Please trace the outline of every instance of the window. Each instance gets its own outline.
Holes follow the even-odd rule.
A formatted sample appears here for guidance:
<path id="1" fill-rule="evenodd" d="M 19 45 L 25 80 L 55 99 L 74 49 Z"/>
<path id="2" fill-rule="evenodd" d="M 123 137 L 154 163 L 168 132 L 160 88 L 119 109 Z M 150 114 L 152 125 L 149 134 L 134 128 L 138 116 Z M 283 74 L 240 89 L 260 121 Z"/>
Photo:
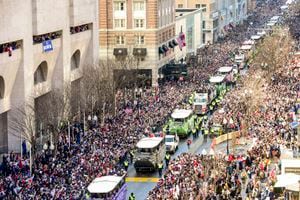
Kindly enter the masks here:
<path id="1" fill-rule="evenodd" d="M 183 4 L 178 4 L 178 8 L 183 8 Z"/>
<path id="2" fill-rule="evenodd" d="M 117 11 L 124 11 L 125 9 L 125 1 L 117 1 L 115 2 L 114 3 L 114 10 Z"/>
<path id="3" fill-rule="evenodd" d="M 134 24 L 135 28 L 144 28 L 144 19 L 134 19 Z"/>
<path id="4" fill-rule="evenodd" d="M 136 11 L 144 11 L 145 9 L 145 3 L 142 1 L 137 1 L 133 3 L 133 10 Z"/>
<path id="5" fill-rule="evenodd" d="M 116 39 L 116 43 L 120 45 L 125 44 L 124 36 L 117 36 Z"/>
<path id="6" fill-rule="evenodd" d="M 204 32 L 202 35 L 202 43 L 205 44 L 206 42 L 206 34 Z"/>
<path id="7" fill-rule="evenodd" d="M 136 36 L 136 44 L 141 45 L 145 43 L 145 39 L 144 36 Z"/>
<path id="8" fill-rule="evenodd" d="M 115 19 L 114 22 L 114 27 L 117 28 L 125 28 L 125 19 Z"/>
<path id="9" fill-rule="evenodd" d="M 206 22 L 204 21 L 202 21 L 202 29 L 205 29 L 206 27 Z"/>
<path id="10" fill-rule="evenodd" d="M 201 8 L 201 4 L 195 4 L 195 8 Z"/>
<path id="11" fill-rule="evenodd" d="M 205 12 L 206 12 L 206 9 L 207 5 L 206 4 L 202 4 L 201 7 L 202 9 L 203 7 L 202 11 Z"/>

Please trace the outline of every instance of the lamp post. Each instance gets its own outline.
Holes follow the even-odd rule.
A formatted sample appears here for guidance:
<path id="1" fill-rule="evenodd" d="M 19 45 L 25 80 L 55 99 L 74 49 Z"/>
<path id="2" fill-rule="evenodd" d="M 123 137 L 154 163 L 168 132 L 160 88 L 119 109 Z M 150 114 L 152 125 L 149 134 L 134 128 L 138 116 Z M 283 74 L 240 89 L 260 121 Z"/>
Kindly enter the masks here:
<path id="1" fill-rule="evenodd" d="M 228 123 L 226 118 L 224 117 L 223 121 L 223 125 L 225 130 L 226 136 L 226 150 L 228 156 L 229 154 L 229 138 L 227 130 L 227 123 Z"/>

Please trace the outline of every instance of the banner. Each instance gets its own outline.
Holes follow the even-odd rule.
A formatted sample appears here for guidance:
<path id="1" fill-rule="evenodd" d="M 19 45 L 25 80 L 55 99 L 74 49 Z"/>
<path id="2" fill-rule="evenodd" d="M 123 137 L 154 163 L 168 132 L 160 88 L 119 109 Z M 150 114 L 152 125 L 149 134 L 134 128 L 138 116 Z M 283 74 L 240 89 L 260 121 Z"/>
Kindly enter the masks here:
<path id="1" fill-rule="evenodd" d="M 43 41 L 43 51 L 45 52 L 49 52 L 53 50 L 53 48 L 52 41 L 50 40 L 45 40 L 47 41 Z"/>

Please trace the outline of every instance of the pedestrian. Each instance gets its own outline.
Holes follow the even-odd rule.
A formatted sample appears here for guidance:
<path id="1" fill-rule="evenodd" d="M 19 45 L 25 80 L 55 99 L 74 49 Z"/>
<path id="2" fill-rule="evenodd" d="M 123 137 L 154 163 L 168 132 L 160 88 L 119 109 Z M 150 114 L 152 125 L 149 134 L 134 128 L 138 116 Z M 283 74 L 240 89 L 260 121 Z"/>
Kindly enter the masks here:
<path id="1" fill-rule="evenodd" d="M 189 148 L 190 150 L 190 146 L 192 142 L 189 138 L 187 141 L 188 150 Z"/>
<path id="2" fill-rule="evenodd" d="M 171 157 L 169 153 L 168 152 L 165 156 L 166 167 L 168 167 L 169 163 Z"/>
<path id="3" fill-rule="evenodd" d="M 159 178 L 160 177 L 162 176 L 163 166 L 163 162 L 160 162 L 158 165 Z"/>
<path id="4" fill-rule="evenodd" d="M 133 149 L 131 149 L 129 153 L 130 159 L 130 163 L 133 164 L 134 154 Z"/>
<path id="5" fill-rule="evenodd" d="M 131 193 L 129 197 L 129 200 L 135 200 L 136 199 L 134 193 Z"/>
<path id="6" fill-rule="evenodd" d="M 128 170 L 128 166 L 129 164 L 127 160 L 125 160 L 123 164 L 124 164 L 124 167 L 126 171 Z"/>

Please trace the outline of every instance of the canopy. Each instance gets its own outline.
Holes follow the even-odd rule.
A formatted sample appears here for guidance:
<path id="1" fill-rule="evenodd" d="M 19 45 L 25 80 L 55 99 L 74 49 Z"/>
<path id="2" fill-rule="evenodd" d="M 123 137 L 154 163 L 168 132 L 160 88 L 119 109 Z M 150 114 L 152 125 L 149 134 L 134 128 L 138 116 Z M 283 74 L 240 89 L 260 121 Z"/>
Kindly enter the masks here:
<path id="1" fill-rule="evenodd" d="M 218 72 L 223 73 L 228 73 L 232 71 L 233 67 L 220 67 L 218 70 Z"/>
<path id="2" fill-rule="evenodd" d="M 286 189 L 287 190 L 292 191 L 299 192 L 299 184 L 298 183 L 296 184 L 289 185 L 285 187 Z"/>
<path id="3" fill-rule="evenodd" d="M 172 118 L 175 119 L 184 119 L 188 117 L 192 114 L 193 111 L 189 109 L 188 110 L 186 109 L 175 109 L 171 115 Z"/>
<path id="4" fill-rule="evenodd" d="M 261 36 L 259 35 L 255 35 L 251 36 L 252 41 L 253 40 L 257 40 L 261 38 Z"/>
<path id="5" fill-rule="evenodd" d="M 274 186 L 275 187 L 286 187 L 290 185 L 297 184 L 298 184 L 299 179 L 300 181 L 300 176 L 292 173 L 288 173 L 286 174 L 282 174 L 277 176 L 277 181 Z"/>
<path id="6" fill-rule="evenodd" d="M 267 26 L 274 26 L 275 24 L 275 22 L 269 22 L 268 21 Z"/>
<path id="7" fill-rule="evenodd" d="M 252 47 L 252 45 L 243 45 L 239 48 L 242 50 L 250 50 Z"/>
<path id="8" fill-rule="evenodd" d="M 118 184 L 123 178 L 124 177 L 118 176 L 104 176 L 102 177 L 96 178 L 90 183 L 88 187 L 88 191 L 91 193 L 101 193 L 103 194 L 111 192 Z"/>
<path id="9" fill-rule="evenodd" d="M 260 31 L 262 32 L 257 32 L 257 35 L 262 36 L 266 34 L 266 32 L 264 31 Z"/>
<path id="10" fill-rule="evenodd" d="M 143 138 L 137 143 L 136 147 L 137 145 L 137 148 L 148 148 L 150 149 L 155 147 L 159 145 L 159 144 L 163 139 L 163 137 L 145 137 L 147 138 Z"/>
<path id="11" fill-rule="evenodd" d="M 253 45 L 255 42 L 252 40 L 247 40 L 243 42 L 243 45 Z"/>
<path id="12" fill-rule="evenodd" d="M 224 81 L 225 77 L 226 76 L 212 76 L 212 78 L 211 76 L 209 80 L 210 82 L 211 83 L 220 83 Z"/>

